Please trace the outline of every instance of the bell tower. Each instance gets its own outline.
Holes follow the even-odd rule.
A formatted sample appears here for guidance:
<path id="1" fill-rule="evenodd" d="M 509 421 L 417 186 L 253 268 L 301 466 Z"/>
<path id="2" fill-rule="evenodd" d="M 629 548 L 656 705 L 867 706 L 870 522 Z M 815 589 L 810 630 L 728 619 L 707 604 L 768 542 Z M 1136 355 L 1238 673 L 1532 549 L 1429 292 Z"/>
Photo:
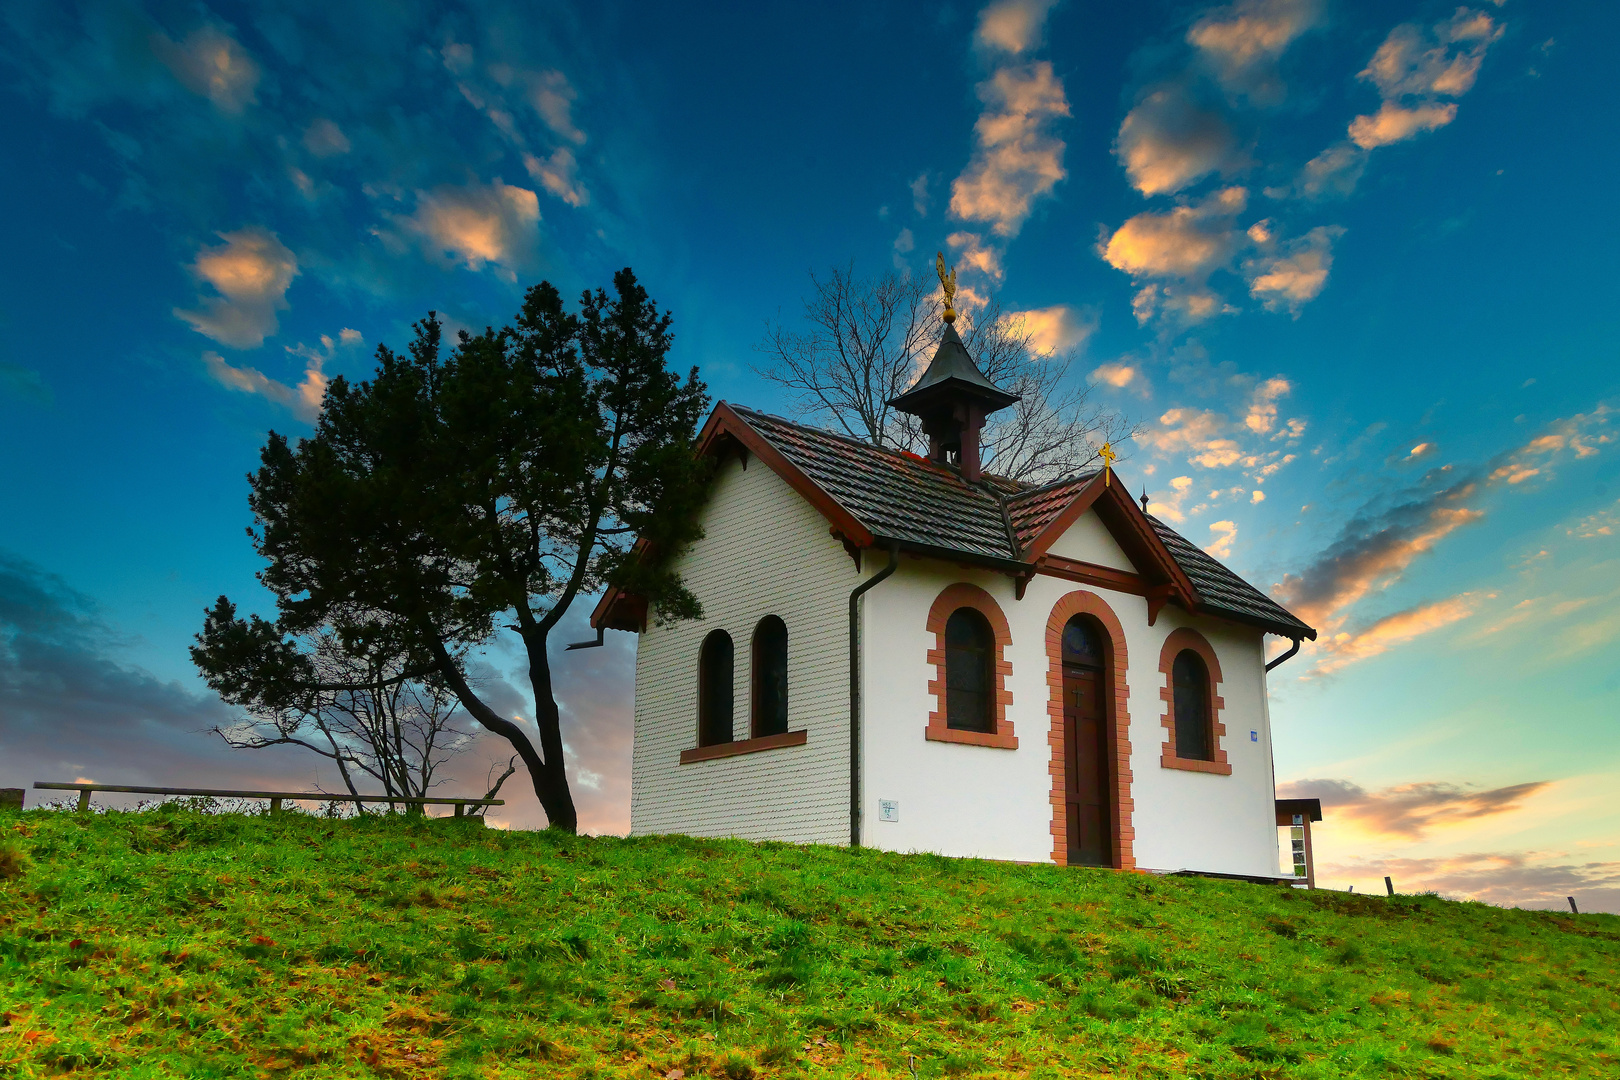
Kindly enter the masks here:
<path id="1" fill-rule="evenodd" d="M 888 402 L 893 408 L 918 416 L 929 439 L 929 457 L 937 462 L 955 467 L 968 483 L 981 479 L 980 434 L 987 416 L 1021 399 L 996 387 L 983 375 L 967 351 L 954 327 L 956 316 L 953 306 L 957 280 L 954 268 L 947 274 L 942 254 L 936 256 L 936 267 L 945 294 L 944 329 L 942 340 L 927 370 L 909 390 Z"/>

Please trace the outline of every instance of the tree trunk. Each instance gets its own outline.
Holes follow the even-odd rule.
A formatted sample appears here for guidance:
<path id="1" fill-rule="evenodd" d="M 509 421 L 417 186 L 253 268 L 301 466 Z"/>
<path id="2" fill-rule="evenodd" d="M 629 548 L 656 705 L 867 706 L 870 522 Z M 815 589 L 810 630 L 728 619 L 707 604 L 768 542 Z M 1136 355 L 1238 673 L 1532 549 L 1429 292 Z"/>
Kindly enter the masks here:
<path id="1" fill-rule="evenodd" d="M 555 703 L 550 694 L 549 668 L 545 670 L 546 696 L 536 693 L 540 717 L 544 717 L 548 706 L 556 748 L 554 752 L 547 746 L 545 722 L 541 720 L 542 746 L 557 763 L 554 771 L 541 758 L 521 727 L 496 713 L 475 694 L 446 648 L 435 638 L 430 643 L 445 679 L 467 712 L 482 726 L 508 740 L 528 768 L 536 795 L 548 819 L 548 827 L 571 833 L 577 832 L 577 818 L 563 769 L 559 719 Z"/>
<path id="2" fill-rule="evenodd" d="M 560 730 L 560 714 L 554 696 L 544 635 L 537 634 L 538 646 L 526 641 L 530 662 L 530 679 L 536 705 L 536 723 L 539 730 L 542 752 L 545 758 L 546 785 L 552 794 L 552 802 L 541 799 L 552 825 L 571 833 L 577 832 L 577 815 L 566 773 L 565 755 Z"/>

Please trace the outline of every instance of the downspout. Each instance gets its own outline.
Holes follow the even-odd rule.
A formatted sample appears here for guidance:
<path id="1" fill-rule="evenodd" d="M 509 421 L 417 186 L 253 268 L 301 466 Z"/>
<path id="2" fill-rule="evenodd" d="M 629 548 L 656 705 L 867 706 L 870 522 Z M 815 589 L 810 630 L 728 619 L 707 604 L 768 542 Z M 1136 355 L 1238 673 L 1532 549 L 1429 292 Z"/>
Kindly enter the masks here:
<path id="1" fill-rule="evenodd" d="M 887 566 L 855 588 L 849 597 L 850 725 L 850 847 L 855 848 L 861 847 L 861 802 L 860 798 L 861 698 L 859 625 L 859 601 L 861 596 L 893 574 L 898 566 L 898 542 L 889 545 L 889 561 Z"/>
<path id="2" fill-rule="evenodd" d="M 1287 651 L 1265 665 L 1265 670 L 1268 672 L 1280 665 L 1292 657 L 1299 651 L 1303 639 L 1297 637 L 1292 640 L 1292 645 Z"/>

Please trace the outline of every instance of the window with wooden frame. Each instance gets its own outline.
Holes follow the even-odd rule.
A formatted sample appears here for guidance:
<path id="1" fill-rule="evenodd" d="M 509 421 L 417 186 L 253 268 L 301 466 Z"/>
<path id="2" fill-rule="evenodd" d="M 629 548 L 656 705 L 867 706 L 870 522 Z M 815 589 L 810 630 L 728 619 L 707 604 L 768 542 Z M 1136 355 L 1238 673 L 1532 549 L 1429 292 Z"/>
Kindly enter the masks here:
<path id="1" fill-rule="evenodd" d="M 730 635 L 723 630 L 715 630 L 706 636 L 700 648 L 698 702 L 698 746 L 709 746 L 733 742 L 734 694 L 734 648 Z"/>
<path id="2" fill-rule="evenodd" d="M 1190 649 L 1185 649 L 1177 654 L 1172 667 L 1172 675 L 1175 742 L 1177 756 L 1187 760 L 1210 761 L 1212 740 L 1208 669 L 1198 654 Z"/>
<path id="3" fill-rule="evenodd" d="M 946 623 L 946 727 L 952 730 L 988 733 L 995 731 L 995 637 L 988 621 L 983 614 L 971 607 L 961 607 L 952 613 Z"/>
<path id="4" fill-rule="evenodd" d="M 759 622 L 754 632 L 751 653 L 752 690 L 751 699 L 751 726 L 753 738 L 783 734 L 788 731 L 788 632 L 783 620 L 770 614 Z"/>
<path id="5" fill-rule="evenodd" d="M 1166 731 L 1161 757 L 1162 767 L 1231 776 L 1232 768 L 1222 743 L 1225 727 L 1221 719 L 1225 703 L 1218 690 L 1223 678 L 1219 660 L 1209 641 L 1196 629 L 1181 627 L 1168 634 L 1161 648 L 1160 671 L 1164 679 L 1160 695 L 1165 704 L 1165 712 L 1161 722 Z"/>

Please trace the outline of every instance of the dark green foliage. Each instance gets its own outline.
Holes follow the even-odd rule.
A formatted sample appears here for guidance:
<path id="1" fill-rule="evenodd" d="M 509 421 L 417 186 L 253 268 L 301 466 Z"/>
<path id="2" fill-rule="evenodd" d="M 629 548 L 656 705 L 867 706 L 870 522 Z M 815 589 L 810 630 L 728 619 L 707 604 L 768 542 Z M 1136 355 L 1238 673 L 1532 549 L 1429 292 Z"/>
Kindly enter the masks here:
<path id="1" fill-rule="evenodd" d="M 696 600 L 667 566 L 694 538 L 709 469 L 693 453 L 696 428 L 708 403 L 695 369 L 683 380 L 665 366 L 671 325 L 627 269 L 614 276 L 614 293 L 587 292 L 571 314 L 549 282 L 530 288 L 514 324 L 442 347 L 440 322 L 430 312 L 405 355 L 379 346 L 374 376 L 359 384 L 333 379 L 314 436 L 294 445 L 272 432 L 251 482 L 254 546 L 267 563 L 259 578 L 277 598 L 278 618 L 241 618 L 225 596 L 209 612 L 192 656 L 214 691 L 276 728 L 316 708 L 318 694 L 353 691 L 318 662 L 324 648 L 361 661 L 368 692 L 408 678 L 451 692 L 474 720 L 510 741 L 526 764 L 551 825 L 572 832 L 576 826 L 547 651 L 548 637 L 575 599 L 613 584 L 653 602 L 662 621 L 699 615 Z M 540 747 L 481 699 L 466 678 L 465 656 L 506 626 L 516 631 L 525 650 L 538 713 Z"/>
<path id="2" fill-rule="evenodd" d="M 1341 1078 L 1608 1077 L 1620 1073 L 1620 918 L 1495 909 L 1434 899 L 1354 898 L 1234 883 L 678 837 L 593 839 L 556 833 L 501 833 L 454 821 L 208 816 L 185 810 L 86 817 L 35 811 L 11 820 L 7 838 L 33 866 L 0 891 L 0 1077 L 58 1077 L 511 1078 L 785 1077 L 910 1078 L 973 1077 Z"/>

